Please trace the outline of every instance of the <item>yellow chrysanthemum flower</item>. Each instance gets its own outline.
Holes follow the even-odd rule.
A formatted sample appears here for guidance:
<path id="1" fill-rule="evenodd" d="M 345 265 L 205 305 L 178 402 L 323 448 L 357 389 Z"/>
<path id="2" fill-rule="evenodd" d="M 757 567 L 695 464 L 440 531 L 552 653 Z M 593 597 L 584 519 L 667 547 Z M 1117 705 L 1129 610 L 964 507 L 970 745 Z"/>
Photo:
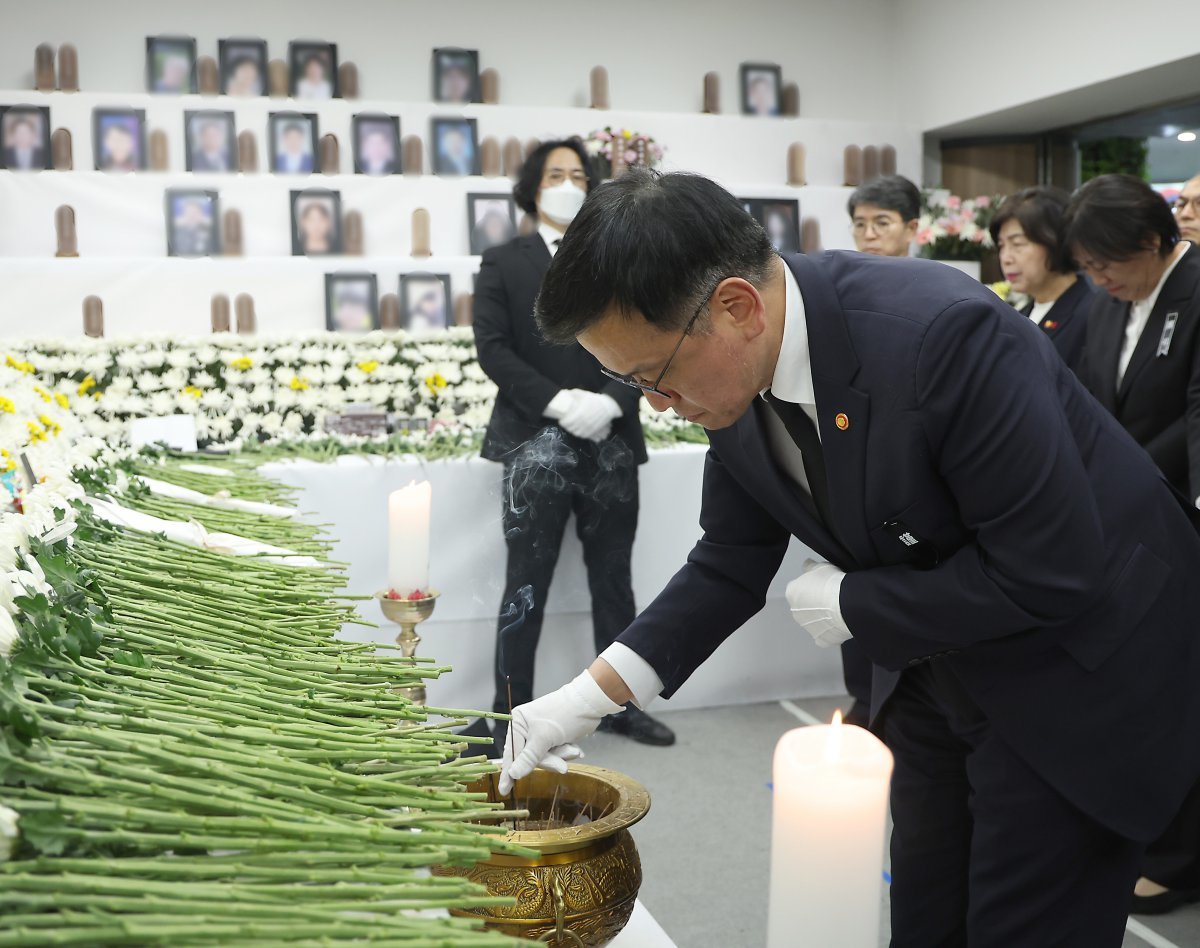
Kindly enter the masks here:
<path id="1" fill-rule="evenodd" d="M 183 393 L 198 398 L 202 396 L 203 392 L 199 387 L 192 385 L 188 385 L 183 389 Z"/>
<path id="2" fill-rule="evenodd" d="M 90 374 L 84 378 L 78 387 L 77 394 L 81 396 L 85 395 L 93 388 L 97 385 L 96 379 Z"/>
<path id="3" fill-rule="evenodd" d="M 448 387 L 448 383 L 444 376 L 440 373 L 433 373 L 425 378 L 425 384 L 433 393 L 437 393 Z"/>
<path id="4" fill-rule="evenodd" d="M 290 382 L 290 388 L 295 391 L 299 391 L 306 390 L 310 387 L 308 382 L 295 375 Z"/>
<path id="5" fill-rule="evenodd" d="M 356 363 L 357 368 L 368 375 L 374 372 L 379 366 L 379 362 L 375 360 L 370 360 Z"/>
<path id="6" fill-rule="evenodd" d="M 0 394 L 0 412 L 9 413 L 15 413 L 15 403 L 10 399 Z"/>
<path id="7" fill-rule="evenodd" d="M 54 394 L 54 398 L 59 407 L 65 409 L 69 408 L 69 398 L 64 394 L 60 392 Z"/>
<path id="8" fill-rule="evenodd" d="M 249 370 L 253 365 L 253 360 L 245 356 L 244 356 L 233 359 L 230 363 L 231 368 L 241 371 Z"/>
<path id="9" fill-rule="evenodd" d="M 35 370 L 34 366 L 27 361 L 17 360 L 11 354 L 6 356 L 6 365 L 19 371 L 26 374 L 32 374 Z"/>

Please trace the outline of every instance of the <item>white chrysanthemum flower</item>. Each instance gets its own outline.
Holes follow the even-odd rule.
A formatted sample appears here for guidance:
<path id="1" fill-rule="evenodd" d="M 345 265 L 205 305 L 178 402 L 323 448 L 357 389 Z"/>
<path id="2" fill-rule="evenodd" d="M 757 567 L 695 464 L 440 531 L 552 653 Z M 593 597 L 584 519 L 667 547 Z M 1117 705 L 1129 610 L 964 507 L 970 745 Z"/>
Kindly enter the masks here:
<path id="1" fill-rule="evenodd" d="M 176 369 L 187 369 L 194 365 L 196 360 L 195 353 L 192 349 L 185 347 L 181 348 L 174 348 L 168 351 L 165 355 L 165 360 L 168 365 Z"/>
<path id="2" fill-rule="evenodd" d="M 175 397 L 171 392 L 159 391 L 151 395 L 148 399 L 148 406 L 152 415 L 161 416 L 173 414 L 175 410 Z"/>
<path id="3" fill-rule="evenodd" d="M 166 371 L 161 377 L 162 383 L 165 388 L 173 390 L 177 390 L 182 388 L 188 384 L 189 373 L 183 368 L 173 368 Z"/>
<path id="4" fill-rule="evenodd" d="M 144 393 L 149 393 L 159 391 L 165 386 L 161 376 L 157 374 L 147 371 L 143 371 L 136 378 L 136 384 L 138 389 Z"/>
<path id="5" fill-rule="evenodd" d="M 274 390 L 268 385 L 258 385 L 248 393 L 249 404 L 255 408 L 265 408 L 271 404 L 274 394 Z"/>
<path id="6" fill-rule="evenodd" d="M 202 389 L 210 389 L 217 386 L 217 379 L 206 370 L 203 370 L 194 374 L 191 379 L 191 384 Z"/>

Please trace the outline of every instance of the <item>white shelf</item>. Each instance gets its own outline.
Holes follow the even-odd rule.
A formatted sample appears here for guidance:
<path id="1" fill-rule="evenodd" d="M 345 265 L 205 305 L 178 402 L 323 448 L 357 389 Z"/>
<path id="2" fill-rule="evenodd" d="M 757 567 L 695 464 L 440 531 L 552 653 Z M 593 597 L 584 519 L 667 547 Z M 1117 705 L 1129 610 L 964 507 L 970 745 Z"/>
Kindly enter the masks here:
<path id="1" fill-rule="evenodd" d="M 268 152 L 265 138 L 269 113 L 277 111 L 316 112 L 321 134 L 334 133 L 341 144 L 341 168 L 351 171 L 350 129 L 352 116 L 360 112 L 381 112 L 400 116 L 402 135 L 418 134 L 426 144 L 426 170 L 430 168 L 428 151 L 429 121 L 432 116 L 463 116 L 477 119 L 479 137 L 530 139 L 586 133 L 607 125 L 631 127 L 652 135 L 667 148 L 663 167 L 668 170 L 693 170 L 723 181 L 783 182 L 786 178 L 786 155 L 789 144 L 802 141 L 807 148 L 809 181 L 830 186 L 841 181 L 843 148 L 848 144 L 892 144 L 897 148 L 900 173 L 918 180 L 921 171 L 922 137 L 919 127 L 897 123 L 654 112 L 625 109 L 550 108 L 515 105 L 459 105 L 391 100 L 320 100 L 155 95 L 139 92 L 43 92 L 12 90 L 0 92 L 0 104 L 29 104 L 50 106 L 52 126 L 69 128 L 75 143 L 75 168 L 92 168 L 91 113 L 94 107 L 127 107 L 145 109 L 148 129 L 161 128 L 167 135 L 172 168 L 183 169 L 183 111 L 211 108 L 234 112 L 238 132 L 248 128 L 256 134 L 261 166 Z"/>
<path id="2" fill-rule="evenodd" d="M 655 136 L 667 148 L 663 170 L 687 169 L 715 178 L 740 197 L 796 198 L 803 217 L 819 221 L 825 248 L 852 247 L 846 212 L 847 189 L 841 186 L 843 146 L 892 143 L 898 150 L 900 173 L 918 177 L 922 142 L 919 129 L 898 124 L 613 110 L 496 105 L 446 106 L 434 103 L 373 100 L 300 101 L 288 99 L 150 95 L 145 93 L 0 91 L 0 104 L 49 105 L 52 127 L 71 130 L 76 168 L 92 167 L 91 118 L 94 107 L 144 108 L 148 127 L 165 131 L 172 171 L 114 175 L 89 170 L 28 173 L 0 171 L 0 275 L 6 290 L 0 301 L 0 336 L 79 333 L 82 298 L 94 294 L 104 300 L 108 335 L 154 331 L 207 332 L 210 300 L 213 293 L 252 293 L 263 331 L 313 330 L 324 326 L 323 274 L 337 270 L 367 270 L 377 274 L 381 294 L 396 286 L 399 273 L 420 270 L 450 273 L 453 294 L 470 292 L 479 259 L 468 255 L 467 193 L 509 193 L 508 178 L 418 176 L 199 174 L 184 172 L 184 111 L 199 109 L 233 110 L 238 131 L 251 129 L 257 137 L 260 168 L 268 165 L 266 133 L 270 112 L 292 110 L 317 113 L 321 133 L 333 132 L 341 144 L 341 171 L 351 170 L 350 120 L 359 111 L 398 114 L 403 135 L 418 134 L 427 142 L 430 117 L 461 115 L 477 118 L 480 137 L 529 139 L 581 134 L 606 125 L 631 127 Z M 242 216 L 244 258 L 184 259 L 166 257 L 165 189 L 206 188 L 218 190 L 221 212 L 235 207 Z M 354 209 L 363 215 L 366 257 L 292 258 L 289 191 L 311 187 L 335 190 L 341 193 L 343 213 Z M 65 203 L 75 208 L 80 259 L 55 260 L 54 210 Z M 430 211 L 432 259 L 411 257 L 411 216 L 417 207 Z M 785 184 L 787 147 L 798 140 L 806 145 L 809 186 L 796 188 Z"/>

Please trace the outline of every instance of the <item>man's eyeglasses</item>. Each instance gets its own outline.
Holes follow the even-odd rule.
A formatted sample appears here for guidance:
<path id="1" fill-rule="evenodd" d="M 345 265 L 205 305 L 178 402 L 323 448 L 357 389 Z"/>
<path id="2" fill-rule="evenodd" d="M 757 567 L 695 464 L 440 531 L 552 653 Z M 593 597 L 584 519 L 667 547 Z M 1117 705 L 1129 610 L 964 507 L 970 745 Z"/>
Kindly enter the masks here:
<path id="1" fill-rule="evenodd" d="M 696 321 L 708 304 L 710 293 L 701 304 L 686 325 L 682 335 L 670 355 L 665 365 L 653 383 L 642 382 L 632 375 L 621 375 L 601 366 L 601 372 L 609 378 L 638 389 L 645 393 L 653 394 L 666 398 L 672 397 L 658 388 L 660 384 L 666 375 L 684 340 L 690 335 Z"/>
<path id="2" fill-rule="evenodd" d="M 586 191 L 588 178 L 586 172 L 581 169 L 577 169 L 570 172 L 560 169 L 550 169 L 543 175 L 542 186 L 555 186 L 569 180 Z"/>
<path id="3" fill-rule="evenodd" d="M 1174 212 L 1177 214 L 1191 206 L 1194 212 L 1200 212 L 1200 198 L 1187 198 L 1181 196 L 1175 200 L 1172 206 Z"/>
<path id="4" fill-rule="evenodd" d="M 872 220 L 860 219 L 854 220 L 851 226 L 852 233 L 860 236 L 865 235 L 869 229 L 873 229 L 876 234 L 882 236 L 895 227 L 901 226 L 901 222 L 892 218 L 880 216 Z"/>

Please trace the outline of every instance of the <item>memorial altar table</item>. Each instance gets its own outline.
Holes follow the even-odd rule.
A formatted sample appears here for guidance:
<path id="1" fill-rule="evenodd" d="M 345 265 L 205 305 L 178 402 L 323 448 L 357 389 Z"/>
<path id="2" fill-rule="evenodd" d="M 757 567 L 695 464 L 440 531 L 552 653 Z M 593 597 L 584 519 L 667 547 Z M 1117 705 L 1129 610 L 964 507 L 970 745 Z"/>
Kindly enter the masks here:
<path id="1" fill-rule="evenodd" d="M 357 455 L 322 463 L 303 460 L 267 462 L 259 471 L 299 490 L 296 503 L 316 522 L 328 524 L 336 558 L 348 562 L 348 593 L 370 595 L 387 586 L 387 494 L 414 481 L 430 480 L 433 497 L 429 584 L 441 593 L 435 614 L 421 626 L 422 654 L 454 667 L 454 675 L 428 683 L 430 705 L 467 708 L 490 706 L 495 625 L 503 587 L 505 551 L 501 527 L 501 464 L 473 457 L 433 461 L 412 457 L 394 459 Z M 791 619 L 783 591 L 810 552 L 795 540 L 769 591 L 766 607 L 728 640 L 661 711 L 843 693 L 840 651 L 818 649 Z M 633 556 L 633 586 L 639 608 L 647 605 L 677 571 L 700 534 L 698 518 L 705 446 L 652 450 L 649 462 L 639 469 L 641 509 Z M 573 677 L 593 659 L 589 597 L 579 542 L 569 525 L 547 607 L 547 620 L 537 661 L 537 691 L 549 691 Z M 342 635 L 358 641 L 390 642 L 396 630 L 382 623 L 379 629 L 347 624 Z M 376 602 L 364 600 L 357 609 L 366 620 L 383 623 Z"/>

